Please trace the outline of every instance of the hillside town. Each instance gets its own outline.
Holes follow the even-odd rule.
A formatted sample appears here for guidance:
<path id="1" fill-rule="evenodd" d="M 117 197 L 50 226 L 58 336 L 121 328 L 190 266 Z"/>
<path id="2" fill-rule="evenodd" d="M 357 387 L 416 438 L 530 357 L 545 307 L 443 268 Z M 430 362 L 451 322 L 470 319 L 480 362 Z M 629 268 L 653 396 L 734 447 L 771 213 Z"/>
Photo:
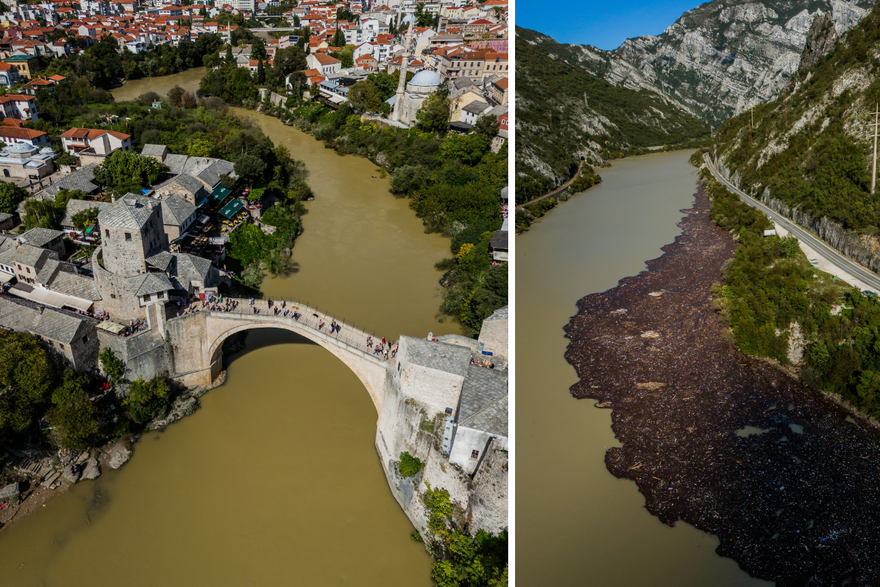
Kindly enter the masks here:
<path id="1" fill-rule="evenodd" d="M 231 4 L 220 2 L 180 6 L 180 0 L 168 2 L 110 2 L 65 0 L 57 3 L 10 4 L 0 16 L 0 85 L 29 96 L 60 83 L 59 76 L 41 76 L 53 58 L 75 56 L 109 36 L 121 51 L 137 55 L 163 45 L 178 47 L 206 35 L 217 35 L 230 43 L 241 27 L 271 33 L 263 55 L 255 56 L 251 45 L 231 47 L 235 64 L 257 76 L 260 69 L 272 67 L 277 51 L 296 45 L 307 53 L 307 68 L 302 72 L 315 98 L 333 108 L 346 101 L 350 87 L 375 72 L 420 74 L 386 102 L 394 112 L 393 121 L 411 126 L 424 99 L 442 84 L 447 84 L 452 102 L 450 123 L 455 130 L 468 131 L 482 115 L 498 119 L 502 141 L 507 135 L 508 54 L 507 0 L 489 0 L 481 4 L 456 0 L 426 3 L 398 0 L 346 3 L 321 3 L 309 0 L 295 5 L 236 0 Z M 284 86 L 294 87 L 288 75 Z M 406 102 L 395 107 L 395 100 Z"/>

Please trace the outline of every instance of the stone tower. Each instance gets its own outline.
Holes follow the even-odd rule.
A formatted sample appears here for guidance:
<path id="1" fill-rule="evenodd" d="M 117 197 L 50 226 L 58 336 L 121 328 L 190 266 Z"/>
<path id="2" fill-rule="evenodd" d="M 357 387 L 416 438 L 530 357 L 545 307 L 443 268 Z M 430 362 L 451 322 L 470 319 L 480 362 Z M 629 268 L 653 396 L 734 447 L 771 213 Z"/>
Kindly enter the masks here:
<path id="1" fill-rule="evenodd" d="M 145 259 L 160 250 L 164 235 L 160 203 L 149 198 L 132 194 L 128 194 L 115 202 L 112 207 L 103 210 L 99 213 L 98 220 L 101 231 L 104 268 L 116 276 L 127 277 L 148 272 Z"/>

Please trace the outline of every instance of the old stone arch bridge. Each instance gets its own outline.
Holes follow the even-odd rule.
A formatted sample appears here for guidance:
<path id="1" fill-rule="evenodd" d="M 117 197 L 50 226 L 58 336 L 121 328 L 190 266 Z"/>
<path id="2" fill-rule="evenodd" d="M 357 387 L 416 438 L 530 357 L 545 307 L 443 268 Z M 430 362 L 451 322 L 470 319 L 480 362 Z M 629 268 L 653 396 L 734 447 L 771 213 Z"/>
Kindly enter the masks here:
<path id="1" fill-rule="evenodd" d="M 284 302 L 289 316 L 274 311 L 281 306 L 281 301 L 273 301 L 273 306 L 269 308 L 267 300 L 256 300 L 252 307 L 246 299 L 234 299 L 239 305 L 231 312 L 201 308 L 201 303 L 194 303 L 182 316 L 165 321 L 166 341 L 172 352 L 172 377 L 191 387 L 211 385 L 222 372 L 222 344 L 231 334 L 256 328 L 278 328 L 292 331 L 325 348 L 335 355 L 355 373 L 366 388 L 379 414 L 383 404 L 387 362 L 366 345 L 369 333 L 337 321 L 341 328 L 336 332 L 330 332 L 332 317 L 297 302 Z M 298 320 L 294 319 L 292 309 L 302 316 Z M 373 339 L 381 345 L 381 337 Z"/>

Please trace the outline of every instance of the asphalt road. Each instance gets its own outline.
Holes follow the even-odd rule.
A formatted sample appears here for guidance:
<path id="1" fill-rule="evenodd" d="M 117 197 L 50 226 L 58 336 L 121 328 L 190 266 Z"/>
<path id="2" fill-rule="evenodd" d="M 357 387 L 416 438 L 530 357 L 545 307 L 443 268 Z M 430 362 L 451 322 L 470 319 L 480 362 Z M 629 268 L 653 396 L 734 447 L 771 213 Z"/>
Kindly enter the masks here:
<path id="1" fill-rule="evenodd" d="M 781 215 L 739 190 L 718 172 L 708 155 L 704 153 L 704 158 L 710 171 L 714 177 L 749 205 L 758 209 L 775 223 L 783 228 L 815 251 L 817 256 L 821 257 L 837 269 L 839 273 L 847 273 L 867 284 L 874 292 L 880 292 L 880 276 L 843 255 L 818 238 L 795 223 Z"/>

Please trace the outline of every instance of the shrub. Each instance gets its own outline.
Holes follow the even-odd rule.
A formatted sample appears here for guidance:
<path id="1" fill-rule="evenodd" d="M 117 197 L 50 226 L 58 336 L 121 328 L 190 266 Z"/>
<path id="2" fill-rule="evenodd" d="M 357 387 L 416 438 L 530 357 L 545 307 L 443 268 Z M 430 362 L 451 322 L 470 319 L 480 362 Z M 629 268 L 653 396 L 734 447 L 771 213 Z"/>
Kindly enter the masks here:
<path id="1" fill-rule="evenodd" d="M 418 458 L 414 457 L 405 451 L 400 454 L 400 462 L 398 468 L 401 475 L 406 478 L 415 476 L 417 474 L 424 468 L 424 465 Z"/>

